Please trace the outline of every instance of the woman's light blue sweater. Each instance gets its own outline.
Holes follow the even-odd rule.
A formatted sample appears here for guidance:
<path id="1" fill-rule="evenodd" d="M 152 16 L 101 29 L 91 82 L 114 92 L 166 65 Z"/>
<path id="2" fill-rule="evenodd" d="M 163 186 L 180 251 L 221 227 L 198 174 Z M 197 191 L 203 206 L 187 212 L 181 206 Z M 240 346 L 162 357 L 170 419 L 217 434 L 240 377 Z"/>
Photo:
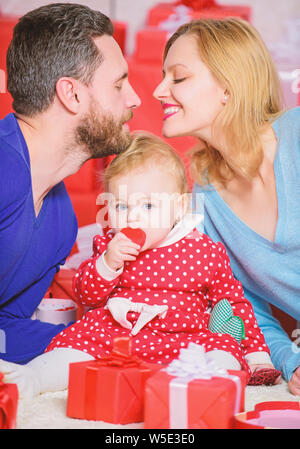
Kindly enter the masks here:
<path id="1" fill-rule="evenodd" d="M 276 368 L 281 370 L 286 380 L 290 379 L 294 370 L 300 365 L 300 348 L 296 344 L 300 339 L 300 329 L 296 329 L 293 333 L 294 340 L 292 342 L 272 314 L 269 303 L 274 305 L 300 322 L 300 107 L 287 111 L 272 124 L 278 143 L 274 166 L 278 204 L 278 219 L 275 238 L 273 242 L 256 233 L 238 218 L 216 191 L 213 186 L 201 187 L 195 183 L 193 191 L 193 205 L 198 213 L 204 213 L 204 232 L 215 241 L 221 241 L 225 246 L 228 252 L 235 277 L 242 282 L 246 298 L 251 301 L 259 324 L 265 336 L 266 342 L 270 348 L 272 360 Z"/>

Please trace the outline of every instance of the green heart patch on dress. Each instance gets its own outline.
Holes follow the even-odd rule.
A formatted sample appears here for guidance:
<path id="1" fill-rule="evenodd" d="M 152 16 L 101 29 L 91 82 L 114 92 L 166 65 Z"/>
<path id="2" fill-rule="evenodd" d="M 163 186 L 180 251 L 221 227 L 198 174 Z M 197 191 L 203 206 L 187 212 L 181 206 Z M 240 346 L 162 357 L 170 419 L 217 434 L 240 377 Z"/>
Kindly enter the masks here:
<path id="1" fill-rule="evenodd" d="M 227 299 L 221 299 L 214 307 L 211 313 L 208 328 L 211 332 L 216 333 L 222 333 L 230 335 L 237 340 L 240 345 L 242 339 L 245 339 L 245 330 L 243 320 L 238 316 L 234 316 L 231 305 Z"/>

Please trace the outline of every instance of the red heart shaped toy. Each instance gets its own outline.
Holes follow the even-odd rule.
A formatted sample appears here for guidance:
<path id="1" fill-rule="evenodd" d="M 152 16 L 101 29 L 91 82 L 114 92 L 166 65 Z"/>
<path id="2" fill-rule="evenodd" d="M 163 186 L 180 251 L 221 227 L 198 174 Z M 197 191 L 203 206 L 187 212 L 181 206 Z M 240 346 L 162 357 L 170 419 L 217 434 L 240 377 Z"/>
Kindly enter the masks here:
<path id="1" fill-rule="evenodd" d="M 142 229 L 138 228 L 134 228 L 126 227 L 128 228 L 124 228 L 119 232 L 121 232 L 132 241 L 137 244 L 142 248 L 144 244 L 146 239 L 146 235 L 145 233 Z"/>

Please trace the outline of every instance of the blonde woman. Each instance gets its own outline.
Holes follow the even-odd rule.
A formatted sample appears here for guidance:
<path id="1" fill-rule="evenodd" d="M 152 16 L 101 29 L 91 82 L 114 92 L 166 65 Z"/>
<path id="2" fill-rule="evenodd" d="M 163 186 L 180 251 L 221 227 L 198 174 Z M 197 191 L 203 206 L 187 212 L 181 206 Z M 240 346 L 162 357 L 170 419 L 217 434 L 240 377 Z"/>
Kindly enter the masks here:
<path id="1" fill-rule="evenodd" d="M 258 33 L 248 22 L 235 18 L 229 18 L 224 20 L 199 20 L 181 26 L 169 40 L 165 49 L 163 67 L 163 80 L 153 93 L 164 109 L 163 134 L 167 137 L 191 135 L 199 139 L 199 146 L 192 154 L 191 173 L 194 180 L 194 208 L 204 210 L 204 231 L 215 241 L 221 241 L 228 251 L 234 274 L 242 283 L 247 298 L 252 303 L 258 323 L 263 331 L 275 366 L 289 383 L 290 392 L 300 395 L 300 351 L 292 342 L 272 315 L 270 304 L 274 305 L 296 319 L 300 320 L 300 209 L 299 205 L 300 189 L 300 108 L 284 111 L 281 103 L 280 84 L 270 55 Z"/>

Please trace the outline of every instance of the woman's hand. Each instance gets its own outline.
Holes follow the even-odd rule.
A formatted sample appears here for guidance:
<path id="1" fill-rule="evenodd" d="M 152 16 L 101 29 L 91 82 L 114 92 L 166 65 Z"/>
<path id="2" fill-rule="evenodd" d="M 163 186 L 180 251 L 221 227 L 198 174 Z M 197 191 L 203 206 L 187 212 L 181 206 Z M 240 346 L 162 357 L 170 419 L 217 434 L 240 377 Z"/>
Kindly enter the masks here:
<path id="1" fill-rule="evenodd" d="M 291 393 L 295 395 L 299 395 L 300 397 L 300 365 L 294 372 L 289 382 L 288 383 L 288 387 Z"/>
<path id="2" fill-rule="evenodd" d="M 251 373 L 253 373 L 258 370 L 263 369 L 274 369 L 274 368 L 273 364 L 269 363 L 266 363 L 262 364 L 249 364 L 249 367 L 251 371 Z"/>
<path id="3" fill-rule="evenodd" d="M 104 256 L 105 263 L 113 270 L 117 271 L 124 266 L 125 261 L 135 261 L 140 249 L 140 245 L 133 242 L 122 233 L 118 232 L 108 244 L 106 252 Z"/>

